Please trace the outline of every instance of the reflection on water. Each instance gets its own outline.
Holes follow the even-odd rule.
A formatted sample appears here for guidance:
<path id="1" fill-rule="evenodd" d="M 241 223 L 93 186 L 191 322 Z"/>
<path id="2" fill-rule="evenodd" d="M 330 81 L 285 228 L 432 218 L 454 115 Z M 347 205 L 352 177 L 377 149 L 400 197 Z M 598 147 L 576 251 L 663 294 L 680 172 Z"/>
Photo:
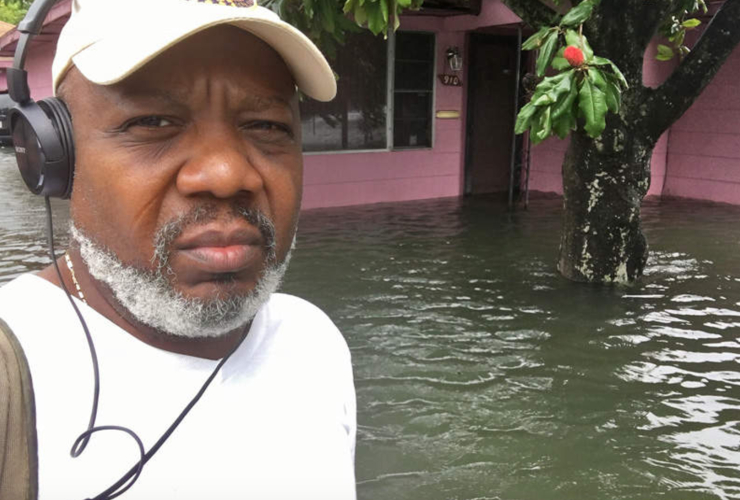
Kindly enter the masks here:
<path id="1" fill-rule="evenodd" d="M 357 473 L 361 500 L 563 499 L 740 499 L 740 251 L 740 208 L 682 201 L 646 205 L 644 225 L 653 249 L 645 277 L 639 285 L 607 288 L 576 285 L 560 278 L 554 268 L 560 223 L 558 200 L 535 201 L 528 213 L 509 214 L 495 202 L 479 199 L 467 201 L 447 200 L 307 212 L 302 217 L 298 248 L 284 288 L 324 307 L 344 332 L 353 351 L 359 410 Z M 0 200 L 0 281 L 44 265 L 42 204 L 23 193 L 6 160 L 0 158 L 0 181 L 10 195 Z"/>

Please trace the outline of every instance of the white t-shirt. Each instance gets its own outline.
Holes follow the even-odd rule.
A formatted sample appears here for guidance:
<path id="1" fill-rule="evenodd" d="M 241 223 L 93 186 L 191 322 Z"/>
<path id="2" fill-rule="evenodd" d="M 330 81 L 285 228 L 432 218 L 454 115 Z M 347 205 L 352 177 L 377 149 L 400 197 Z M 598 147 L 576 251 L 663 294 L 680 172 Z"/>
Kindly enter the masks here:
<path id="1" fill-rule="evenodd" d="M 120 498 L 124 500 L 291 499 L 355 499 L 354 452 L 356 429 L 356 411 L 349 350 L 339 331 L 325 314 L 306 301 L 289 295 L 275 294 L 256 316 L 246 339 L 220 371 L 205 394 L 148 464 L 136 484 Z M 80 458 L 70 458 L 70 449 L 77 436 L 87 428 L 93 398 L 93 375 L 91 358 L 83 330 L 63 290 L 34 275 L 24 275 L 0 288 L 0 318 L 4 319 L 19 338 L 29 362 L 35 393 L 39 454 L 39 500 L 81 500 L 98 494 L 113 484 L 138 460 L 139 454 L 135 441 L 121 432 L 107 431 L 95 434 Z M 122 425 L 136 432 L 149 450 L 197 392 L 219 362 L 163 351 L 141 342 L 77 300 L 93 337 L 100 365 L 100 403 L 96 425 Z"/>

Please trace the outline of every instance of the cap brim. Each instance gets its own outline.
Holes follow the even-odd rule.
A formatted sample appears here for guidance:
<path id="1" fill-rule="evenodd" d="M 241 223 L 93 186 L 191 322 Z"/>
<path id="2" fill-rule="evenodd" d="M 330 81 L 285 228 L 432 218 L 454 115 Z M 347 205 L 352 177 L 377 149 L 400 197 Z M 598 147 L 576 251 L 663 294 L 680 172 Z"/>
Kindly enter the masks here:
<path id="1" fill-rule="evenodd" d="M 336 81 L 333 73 L 325 58 L 310 40 L 297 29 L 275 17 L 271 12 L 267 15 L 262 14 L 263 8 L 228 8 L 224 9 L 200 9 L 178 17 L 177 22 L 163 24 L 159 22 L 152 26 L 144 26 L 138 21 L 135 32 L 111 34 L 85 48 L 72 57 L 73 63 L 86 78 L 96 84 L 109 85 L 123 80 L 163 52 L 183 40 L 201 31 L 218 25 L 231 24 L 251 33 L 264 41 L 281 56 L 295 80 L 297 87 L 305 94 L 319 101 L 331 101 L 336 93 Z M 242 15 L 238 15 L 240 10 L 247 11 Z M 147 35 L 140 35 L 144 30 Z"/>

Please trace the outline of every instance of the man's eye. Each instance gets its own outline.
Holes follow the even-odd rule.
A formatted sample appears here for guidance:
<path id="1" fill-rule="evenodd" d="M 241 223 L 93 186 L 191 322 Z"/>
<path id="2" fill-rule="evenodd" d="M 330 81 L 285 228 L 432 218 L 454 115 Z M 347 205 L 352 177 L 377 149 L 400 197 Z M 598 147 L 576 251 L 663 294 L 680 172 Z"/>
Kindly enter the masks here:
<path id="1" fill-rule="evenodd" d="M 158 116 L 147 116 L 145 117 L 138 118 L 130 122 L 128 126 L 132 127 L 159 128 L 167 127 L 173 125 L 173 122 L 164 117 Z"/>
<path id="2" fill-rule="evenodd" d="M 266 121 L 257 121 L 246 124 L 245 129 L 263 132 L 276 133 L 281 133 L 286 134 L 292 137 L 292 129 L 288 125 L 276 122 Z"/>

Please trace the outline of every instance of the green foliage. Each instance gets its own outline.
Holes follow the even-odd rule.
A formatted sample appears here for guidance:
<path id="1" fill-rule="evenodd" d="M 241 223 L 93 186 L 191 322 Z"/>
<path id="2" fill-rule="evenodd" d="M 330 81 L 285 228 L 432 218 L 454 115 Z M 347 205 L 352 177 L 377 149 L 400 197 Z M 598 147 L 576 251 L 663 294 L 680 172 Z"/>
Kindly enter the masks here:
<path id="1" fill-rule="evenodd" d="M 701 21 L 695 18 L 691 17 L 700 11 L 706 14 L 708 10 L 705 0 L 681 0 L 677 4 L 674 10 L 668 13 L 665 20 L 659 28 L 659 34 L 665 38 L 672 45 L 659 44 L 656 59 L 663 61 L 667 61 L 673 59 L 677 53 L 681 59 L 691 51 L 684 43 L 687 31 L 694 29 L 701 25 Z"/>
<path id="2" fill-rule="evenodd" d="M 418 10 L 421 6 L 423 0 L 346 0 L 343 10 L 344 13 L 352 16 L 358 26 L 366 26 L 373 34 L 377 35 L 382 32 L 386 36 L 391 20 L 395 31 L 400 25 L 399 17 L 404 9 Z"/>
<path id="3" fill-rule="evenodd" d="M 560 25 L 560 26 L 571 27 L 575 27 L 580 25 L 590 18 L 593 12 L 594 8 L 598 3 L 598 1 L 590 0 L 592 1 L 585 1 L 570 9 L 562 19 Z"/>
<path id="4" fill-rule="evenodd" d="M 266 0 L 261 4 L 278 12 L 283 19 L 302 31 L 318 45 L 330 58 L 334 57 L 338 45 L 344 45 L 346 32 L 355 32 L 365 27 L 375 35 L 382 33 L 386 37 L 390 26 L 395 30 L 400 26 L 399 17 L 404 10 L 417 10 L 421 7 L 423 0 Z"/>
<path id="5" fill-rule="evenodd" d="M 581 123 L 587 134 L 593 138 L 599 137 L 605 128 L 607 112 L 618 113 L 621 105 L 621 92 L 628 87 L 625 77 L 612 61 L 595 55 L 587 39 L 581 32 L 581 25 L 589 19 L 601 0 L 585 0 L 567 12 L 557 27 L 544 27 L 524 42 L 523 50 L 539 50 L 536 66 L 537 77 L 544 77 L 538 85 L 529 103 L 522 108 L 517 118 L 515 133 L 520 134 L 530 130 L 530 139 L 535 145 L 553 135 L 564 138 Z M 575 46 L 583 52 L 584 64 L 573 68 L 563 55 L 566 46 Z M 556 70 L 554 75 L 545 77 L 549 69 Z"/>
<path id="6" fill-rule="evenodd" d="M 12 24 L 17 25 L 22 20 L 31 4 L 32 4 L 32 0 L 0 0 L 0 20 Z"/>
<path id="7" fill-rule="evenodd" d="M 607 108 L 605 93 L 599 87 L 589 73 L 588 77 L 582 79 L 580 84 L 579 95 L 579 108 L 581 116 L 585 119 L 585 123 L 584 130 L 593 138 L 599 137 L 605 128 L 606 124 L 605 119 Z M 604 77 L 601 77 L 602 82 Z"/>
<path id="8" fill-rule="evenodd" d="M 296 27 L 309 37 L 313 42 L 317 44 L 330 59 L 335 59 L 337 47 L 345 44 L 346 33 L 359 31 L 360 28 L 342 13 L 342 4 L 337 0 L 266 0 L 260 4 L 278 12 L 282 19 Z"/>

